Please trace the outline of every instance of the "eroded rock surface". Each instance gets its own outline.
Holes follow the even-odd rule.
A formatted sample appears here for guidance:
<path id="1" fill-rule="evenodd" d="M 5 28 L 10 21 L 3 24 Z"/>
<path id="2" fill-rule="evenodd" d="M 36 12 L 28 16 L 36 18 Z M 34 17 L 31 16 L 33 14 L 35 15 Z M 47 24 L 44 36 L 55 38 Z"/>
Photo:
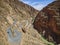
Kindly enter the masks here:
<path id="1" fill-rule="evenodd" d="M 49 41 L 54 42 L 59 44 L 60 42 L 60 1 L 55 1 L 53 2 L 41 10 L 36 17 L 34 23 L 33 24 L 35 29 L 37 29 L 37 31 L 41 34 Z"/>

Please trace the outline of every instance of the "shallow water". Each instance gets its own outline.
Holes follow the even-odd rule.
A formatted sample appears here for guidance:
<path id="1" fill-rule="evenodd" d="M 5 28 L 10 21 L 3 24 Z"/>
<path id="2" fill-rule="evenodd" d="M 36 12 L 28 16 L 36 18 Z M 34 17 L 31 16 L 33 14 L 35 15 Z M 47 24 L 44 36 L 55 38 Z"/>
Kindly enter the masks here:
<path id="1" fill-rule="evenodd" d="M 14 33 L 17 35 L 13 36 L 13 33 L 11 32 L 11 28 L 10 26 L 7 30 L 8 40 L 10 44 L 11 42 L 11 45 L 19 45 L 21 41 L 21 32 L 17 32 L 19 31 L 17 30 L 18 29 L 14 30 Z"/>

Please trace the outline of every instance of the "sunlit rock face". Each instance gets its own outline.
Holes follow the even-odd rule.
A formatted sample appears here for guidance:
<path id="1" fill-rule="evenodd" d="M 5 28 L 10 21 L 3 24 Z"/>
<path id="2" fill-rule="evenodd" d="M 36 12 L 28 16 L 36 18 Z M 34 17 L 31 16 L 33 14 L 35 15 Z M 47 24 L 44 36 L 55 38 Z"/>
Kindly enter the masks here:
<path id="1" fill-rule="evenodd" d="M 27 36 L 23 33 L 26 33 L 26 30 L 29 30 L 25 28 L 29 28 L 32 23 L 34 18 L 38 12 L 37 10 L 36 10 L 32 7 L 21 2 L 18 1 L 20 0 L 0 0 L 0 45 L 21 45 L 19 44 L 23 45 L 23 41 L 25 37 L 23 36 Z M 21 42 L 21 40 L 22 40 L 22 41 Z M 26 44 L 25 43 L 25 45 L 26 45 Z"/>
<path id="2" fill-rule="evenodd" d="M 45 37 L 48 41 L 52 41 L 58 43 L 60 43 L 60 1 L 55 1 L 53 2 L 41 10 L 36 17 L 34 23 L 33 24 L 35 29 L 37 29 L 37 31 Z M 50 39 L 50 37 L 51 37 L 51 38 Z"/>

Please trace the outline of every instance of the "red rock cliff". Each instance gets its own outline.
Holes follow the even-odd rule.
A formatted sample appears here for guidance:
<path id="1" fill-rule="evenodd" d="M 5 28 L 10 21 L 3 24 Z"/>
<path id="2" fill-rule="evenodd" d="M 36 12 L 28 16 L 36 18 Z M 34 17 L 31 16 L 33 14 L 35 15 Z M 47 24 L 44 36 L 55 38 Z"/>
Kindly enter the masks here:
<path id="1" fill-rule="evenodd" d="M 50 35 L 53 39 L 55 42 L 60 43 L 60 1 L 55 1 L 53 2 L 41 10 L 36 17 L 34 23 L 33 23 L 35 30 L 36 28 L 38 32 L 42 34 L 45 38 L 47 38 L 48 41 L 50 41 L 49 36 Z M 56 36 L 57 36 L 57 37 L 56 38 Z"/>

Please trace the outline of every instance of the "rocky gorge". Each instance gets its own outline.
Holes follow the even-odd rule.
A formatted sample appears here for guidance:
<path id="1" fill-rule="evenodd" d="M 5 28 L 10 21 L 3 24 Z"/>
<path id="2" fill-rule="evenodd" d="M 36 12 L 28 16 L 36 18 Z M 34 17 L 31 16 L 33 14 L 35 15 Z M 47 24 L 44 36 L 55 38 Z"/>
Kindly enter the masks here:
<path id="1" fill-rule="evenodd" d="M 55 11 L 57 16 L 58 15 L 59 18 L 59 9 L 55 9 L 58 8 L 59 4 L 60 4 L 59 0 L 54 2 L 53 2 L 44 8 L 40 11 L 39 11 L 28 5 L 18 0 L 0 0 L 0 45 L 56 45 L 53 43 L 49 41 L 51 40 L 45 40 L 49 37 L 46 37 L 43 33 L 43 31 L 39 28 L 41 27 L 40 22 L 42 24 L 42 28 L 45 23 L 43 25 L 40 21 L 39 23 L 40 18 L 41 20 L 43 19 L 39 17 L 42 15 L 42 17 L 45 12 L 48 16 L 48 13 L 52 15 L 55 15 Z M 53 30 L 53 33 L 55 31 L 55 33 L 60 34 L 60 32 L 59 32 L 56 30 L 57 31 Z M 49 23 L 49 24 L 45 25 L 45 27 L 50 24 L 52 24 L 53 23 Z M 48 32 L 49 36 L 50 35 L 50 32 Z M 54 8 L 52 9 L 50 11 L 50 8 Z M 43 37 L 44 35 L 46 38 L 46 39 Z M 56 23 L 52 21 L 54 24 Z M 52 19 L 54 20 L 53 17 Z M 60 30 L 59 27 L 58 29 Z M 54 6 L 51 6 L 52 5 Z M 53 12 L 50 12 L 51 11 Z M 51 25 L 50 26 L 51 28 Z M 47 34 L 46 35 L 48 36 Z M 58 39 L 59 41 L 59 38 Z"/>

